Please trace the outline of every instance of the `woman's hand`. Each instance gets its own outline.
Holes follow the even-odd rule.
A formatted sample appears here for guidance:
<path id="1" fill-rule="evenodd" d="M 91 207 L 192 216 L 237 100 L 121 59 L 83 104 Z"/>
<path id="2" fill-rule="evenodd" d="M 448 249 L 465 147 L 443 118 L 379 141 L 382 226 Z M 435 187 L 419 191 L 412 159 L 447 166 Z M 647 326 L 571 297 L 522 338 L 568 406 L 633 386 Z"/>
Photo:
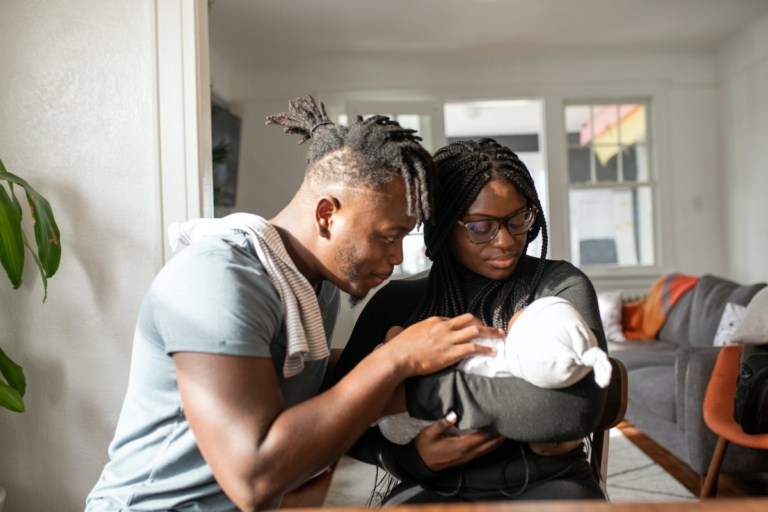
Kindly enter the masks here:
<path id="1" fill-rule="evenodd" d="M 529 443 L 529 446 L 532 452 L 541 456 L 558 456 L 563 455 L 573 450 L 582 444 L 582 439 L 563 442 L 547 442 Z"/>
<path id="2" fill-rule="evenodd" d="M 415 445 L 426 466 L 433 472 L 464 464 L 494 450 L 504 442 L 505 438 L 496 434 L 483 431 L 478 431 L 468 434 L 459 436 L 453 435 L 449 432 L 457 421 L 456 413 L 451 412 L 444 418 L 437 421 L 420 432 L 415 441 Z"/>

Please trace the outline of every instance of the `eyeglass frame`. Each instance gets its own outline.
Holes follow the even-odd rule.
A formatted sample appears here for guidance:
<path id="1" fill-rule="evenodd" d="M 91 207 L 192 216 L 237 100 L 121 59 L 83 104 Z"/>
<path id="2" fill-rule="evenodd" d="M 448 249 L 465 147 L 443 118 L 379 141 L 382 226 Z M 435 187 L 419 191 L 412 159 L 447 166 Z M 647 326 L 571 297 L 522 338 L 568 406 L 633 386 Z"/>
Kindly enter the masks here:
<path id="1" fill-rule="evenodd" d="M 537 207 L 534 205 L 525 210 L 514 213 L 506 217 L 500 218 L 492 218 L 482 219 L 477 221 L 465 222 L 457 219 L 458 224 L 465 228 L 465 232 L 470 243 L 477 244 L 482 244 L 490 242 L 496 237 L 501 229 L 502 222 L 511 236 L 519 235 L 530 231 L 535 223 L 539 211 Z M 482 241 L 473 241 L 470 236 L 469 229 L 469 225 L 478 222 L 486 222 L 488 221 L 496 221 L 497 228 L 493 234 L 489 239 Z M 533 217 L 530 225 L 524 230 L 517 233 L 512 233 L 508 224 L 509 220 L 519 215 L 527 214 L 528 213 L 533 213 Z"/>

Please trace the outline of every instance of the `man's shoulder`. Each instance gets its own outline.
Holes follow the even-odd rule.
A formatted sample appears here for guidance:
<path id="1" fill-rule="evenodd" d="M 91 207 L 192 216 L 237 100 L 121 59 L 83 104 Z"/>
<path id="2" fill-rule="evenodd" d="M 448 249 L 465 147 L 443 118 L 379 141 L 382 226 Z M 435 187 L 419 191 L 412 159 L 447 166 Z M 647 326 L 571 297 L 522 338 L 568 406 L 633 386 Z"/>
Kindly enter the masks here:
<path id="1" fill-rule="evenodd" d="M 175 302 L 218 302 L 221 306 L 248 307 L 256 303 L 268 303 L 276 309 L 282 309 L 279 296 L 271 282 L 264 266 L 257 256 L 247 235 L 232 234 L 221 236 L 209 236 L 194 243 L 173 257 L 158 274 L 151 287 L 152 294 L 167 298 L 171 296 L 176 297 Z"/>

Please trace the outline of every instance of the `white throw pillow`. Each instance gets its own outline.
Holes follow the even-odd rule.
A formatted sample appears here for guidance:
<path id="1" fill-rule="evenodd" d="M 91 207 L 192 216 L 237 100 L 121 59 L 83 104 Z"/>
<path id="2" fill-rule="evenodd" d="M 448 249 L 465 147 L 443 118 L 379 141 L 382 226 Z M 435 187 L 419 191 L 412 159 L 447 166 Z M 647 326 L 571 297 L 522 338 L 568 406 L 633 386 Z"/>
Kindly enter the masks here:
<path id="1" fill-rule="evenodd" d="M 746 307 L 732 302 L 728 302 L 725 307 L 713 341 L 713 346 L 724 346 L 728 344 L 732 336 L 743 320 L 745 315 Z"/>
<path id="2" fill-rule="evenodd" d="M 622 322 L 622 291 L 617 291 L 601 292 L 597 294 L 600 316 L 607 341 L 622 342 L 626 341 L 623 331 Z"/>
<path id="3" fill-rule="evenodd" d="M 729 340 L 727 344 L 734 344 L 755 343 L 759 344 L 768 342 L 768 287 L 765 287 L 755 295 L 747 306 L 742 321 Z"/>

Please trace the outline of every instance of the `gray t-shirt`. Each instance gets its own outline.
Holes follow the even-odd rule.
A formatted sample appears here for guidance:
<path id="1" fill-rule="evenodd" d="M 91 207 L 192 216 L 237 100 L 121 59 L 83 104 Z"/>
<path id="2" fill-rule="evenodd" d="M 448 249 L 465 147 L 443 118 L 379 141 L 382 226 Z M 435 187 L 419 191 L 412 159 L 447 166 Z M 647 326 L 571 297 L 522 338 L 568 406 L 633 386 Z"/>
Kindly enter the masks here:
<path id="1" fill-rule="evenodd" d="M 324 376 L 327 360 L 307 362 L 299 375 L 284 380 L 282 372 L 286 349 L 286 336 L 281 303 L 247 235 L 207 237 L 185 249 L 171 260 L 155 278 L 142 304 L 136 327 L 128 388 L 114 438 L 109 448 L 109 460 L 87 500 L 86 511 L 164 510 L 203 511 L 237 511 L 236 506 L 224 493 L 200 453 L 182 406 L 172 354 L 181 351 L 269 358 L 273 361 L 286 408 L 315 396 Z M 339 308 L 339 290 L 329 282 L 323 282 L 318 298 L 327 338 L 330 342 Z"/>

